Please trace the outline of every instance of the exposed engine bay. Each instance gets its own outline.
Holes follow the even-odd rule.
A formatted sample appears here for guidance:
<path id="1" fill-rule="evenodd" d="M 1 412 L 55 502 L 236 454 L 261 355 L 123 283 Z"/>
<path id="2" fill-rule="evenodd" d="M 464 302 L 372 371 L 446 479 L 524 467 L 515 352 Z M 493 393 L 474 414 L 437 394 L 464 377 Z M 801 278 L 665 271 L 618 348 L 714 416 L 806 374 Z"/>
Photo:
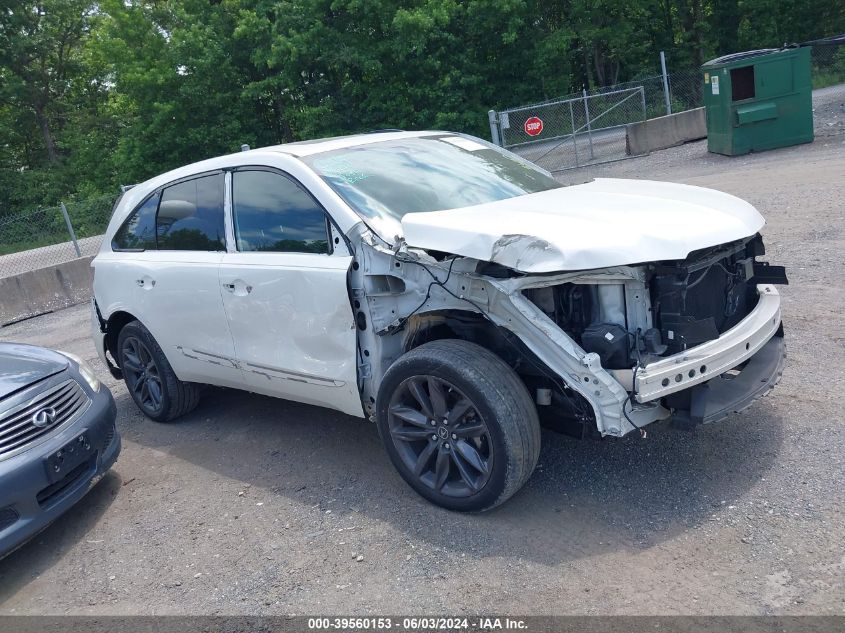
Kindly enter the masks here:
<path id="1" fill-rule="evenodd" d="M 628 391 L 634 391 L 634 378 L 640 367 L 717 339 L 742 321 L 758 304 L 758 284 L 788 284 L 784 268 L 755 260 L 766 252 L 759 234 L 749 239 L 695 252 L 684 260 L 649 263 L 630 267 L 639 273 L 639 281 L 629 280 L 612 281 L 588 276 L 555 286 L 527 289 L 523 293 L 586 352 L 598 355 L 602 368 L 611 371 Z M 669 410 L 690 406 L 689 393 L 683 393 L 662 399 L 662 404 Z"/>
<path id="2" fill-rule="evenodd" d="M 674 354 L 714 339 L 740 322 L 757 304 L 756 283 L 788 283 L 783 268 L 755 261 L 756 257 L 765 254 L 762 241 L 758 235 L 751 239 L 693 253 L 682 261 L 643 264 L 645 294 L 633 296 L 639 302 L 648 299 L 647 320 L 632 321 L 627 314 L 625 283 L 599 282 L 587 279 L 544 288 L 526 290 L 524 294 L 586 351 L 598 354 L 605 369 L 631 369 L 647 359 Z"/>

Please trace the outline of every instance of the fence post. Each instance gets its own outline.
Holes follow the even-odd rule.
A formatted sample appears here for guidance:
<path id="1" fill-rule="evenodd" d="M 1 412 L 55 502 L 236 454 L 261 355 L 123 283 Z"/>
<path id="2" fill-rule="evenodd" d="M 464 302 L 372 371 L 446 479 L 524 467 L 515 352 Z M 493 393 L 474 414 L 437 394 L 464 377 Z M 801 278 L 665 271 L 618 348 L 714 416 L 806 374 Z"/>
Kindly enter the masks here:
<path id="1" fill-rule="evenodd" d="M 665 55 L 664 51 L 660 51 L 660 56 L 662 75 L 663 87 L 666 113 L 668 116 L 672 114 L 668 80 L 666 65 Z"/>
<path id="2" fill-rule="evenodd" d="M 64 203 L 60 201 L 60 207 L 69 233 L 75 250 L 77 255 L 77 257 L 81 257 L 81 252 L 77 240 L 68 212 Z"/>
<path id="3" fill-rule="evenodd" d="M 490 128 L 491 133 L 491 137 L 493 144 L 501 147 L 502 145 L 499 134 L 497 115 L 496 110 L 488 110 L 488 117 Z"/>
<path id="4" fill-rule="evenodd" d="M 572 137 L 575 156 L 575 166 L 578 167 L 579 165 L 577 146 L 577 138 L 575 132 L 574 114 L 573 110 L 572 101 L 571 98 L 568 102 L 569 104 L 571 124 Z"/>
<path id="5" fill-rule="evenodd" d="M 594 159 L 594 158 L 591 129 L 591 120 L 589 110 L 587 92 L 585 88 L 582 88 L 582 92 L 584 104 L 586 121 L 587 125 L 588 136 L 590 151 L 590 159 Z"/>
<path id="6" fill-rule="evenodd" d="M 642 104 L 643 117 L 643 121 L 646 121 L 648 119 L 647 108 L 645 93 L 644 86 L 639 87 L 640 91 Z"/>

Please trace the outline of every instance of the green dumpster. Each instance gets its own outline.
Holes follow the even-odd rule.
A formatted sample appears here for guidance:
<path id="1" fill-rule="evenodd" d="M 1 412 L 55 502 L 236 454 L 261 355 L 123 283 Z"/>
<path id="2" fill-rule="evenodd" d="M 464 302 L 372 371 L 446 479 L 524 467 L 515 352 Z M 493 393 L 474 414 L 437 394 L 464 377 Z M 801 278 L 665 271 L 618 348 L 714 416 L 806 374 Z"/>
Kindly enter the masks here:
<path id="1" fill-rule="evenodd" d="M 709 61 L 702 66 L 703 75 L 709 151 L 727 155 L 737 155 L 813 141 L 812 91 L 809 47 L 779 48 L 732 54 Z"/>

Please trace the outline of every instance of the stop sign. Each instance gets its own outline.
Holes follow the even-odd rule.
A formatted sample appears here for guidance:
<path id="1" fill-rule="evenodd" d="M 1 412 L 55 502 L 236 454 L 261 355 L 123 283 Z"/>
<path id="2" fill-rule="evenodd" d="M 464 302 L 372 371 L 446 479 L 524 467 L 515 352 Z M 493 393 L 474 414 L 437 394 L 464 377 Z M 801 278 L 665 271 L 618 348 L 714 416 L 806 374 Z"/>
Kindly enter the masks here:
<path id="1" fill-rule="evenodd" d="M 524 126 L 524 132 L 530 136 L 536 136 L 542 133 L 543 129 L 543 121 L 539 118 L 535 116 L 532 116 L 525 121 Z"/>

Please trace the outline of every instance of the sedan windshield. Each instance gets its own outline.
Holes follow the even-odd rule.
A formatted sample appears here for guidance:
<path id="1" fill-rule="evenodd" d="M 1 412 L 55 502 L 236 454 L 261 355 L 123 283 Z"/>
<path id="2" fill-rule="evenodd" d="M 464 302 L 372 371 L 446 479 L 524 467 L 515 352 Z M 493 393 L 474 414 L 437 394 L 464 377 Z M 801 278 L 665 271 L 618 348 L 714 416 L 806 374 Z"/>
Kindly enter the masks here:
<path id="1" fill-rule="evenodd" d="M 486 143 L 460 136 L 442 134 L 423 137 L 410 137 L 356 146 L 302 157 L 381 237 L 390 241 L 396 235 L 401 235 L 401 218 L 408 213 L 448 210 L 496 201 L 548 190 L 562 186 L 547 172 L 513 154 Z"/>

